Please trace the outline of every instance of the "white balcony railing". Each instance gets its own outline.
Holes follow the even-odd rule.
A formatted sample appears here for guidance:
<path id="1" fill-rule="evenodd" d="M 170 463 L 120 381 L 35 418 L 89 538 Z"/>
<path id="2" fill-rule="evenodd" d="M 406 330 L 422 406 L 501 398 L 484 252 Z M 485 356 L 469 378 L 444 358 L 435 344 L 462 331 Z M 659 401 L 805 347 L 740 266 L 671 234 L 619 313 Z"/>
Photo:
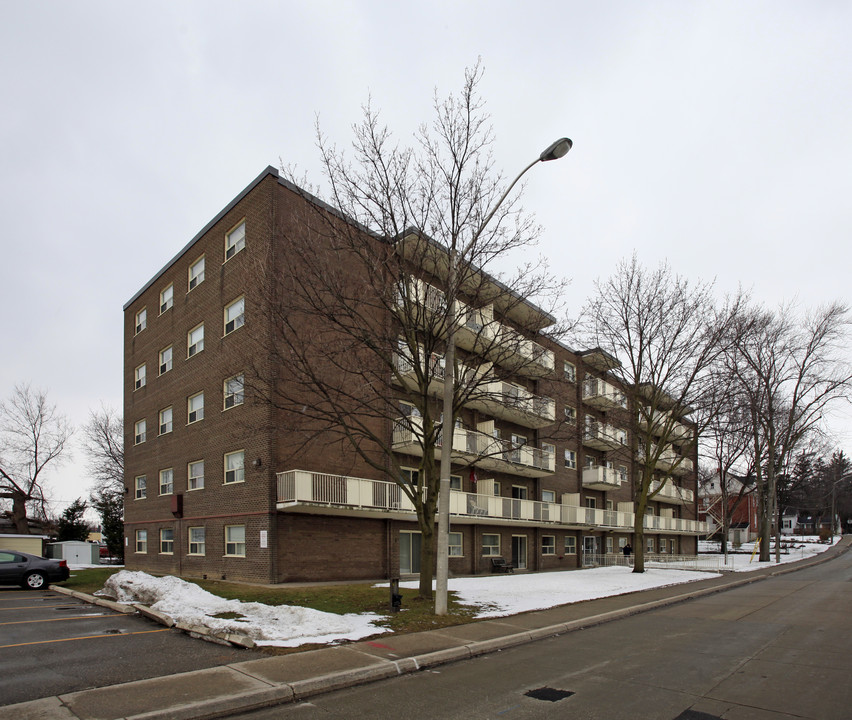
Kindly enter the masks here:
<path id="1" fill-rule="evenodd" d="M 583 383 L 583 401 L 596 407 L 604 409 L 609 409 L 618 407 L 623 408 L 627 408 L 627 400 L 625 394 L 613 385 L 599 378 L 587 378 Z"/>
<path id="2" fill-rule="evenodd" d="M 672 481 L 664 482 L 656 480 L 651 483 L 650 491 L 655 492 L 662 484 L 662 489 L 652 498 L 657 501 L 678 504 L 692 504 L 694 501 L 694 491 L 674 485 Z"/>
<path id="3" fill-rule="evenodd" d="M 410 515 L 415 512 L 413 503 L 396 483 L 299 470 L 277 473 L 279 509 L 292 509 L 298 506 L 323 506 L 362 515 L 378 512 L 394 515 Z M 601 528 L 627 530 L 633 529 L 634 513 L 624 512 L 457 491 L 453 490 L 450 494 L 450 515 L 460 521 L 476 522 L 485 521 L 553 525 L 576 528 Z M 658 516 L 645 516 L 645 528 L 649 530 L 685 534 L 706 533 L 706 523 Z"/>
<path id="4" fill-rule="evenodd" d="M 582 478 L 583 488 L 607 491 L 619 489 L 627 479 L 625 474 L 617 469 L 604 466 L 594 466 L 584 468 Z"/>
<path id="5" fill-rule="evenodd" d="M 685 475 L 691 473 L 694 468 L 694 463 L 692 459 L 680 455 L 674 451 L 671 447 L 666 447 L 659 455 L 656 461 L 655 468 L 664 472 L 676 475 Z M 646 457 L 643 446 L 640 445 L 637 454 L 637 459 L 641 462 L 645 463 Z M 657 445 L 650 445 L 649 457 L 654 457 L 657 453 Z"/>
<path id="6" fill-rule="evenodd" d="M 659 411 L 651 416 L 649 420 L 647 416 L 648 410 L 638 410 L 638 424 L 641 429 L 651 429 L 654 434 L 659 436 L 669 423 L 670 429 L 667 440 L 674 443 L 683 442 L 690 439 L 692 435 L 690 428 L 679 422 L 673 422 L 671 413 L 667 412 Z"/>
<path id="7" fill-rule="evenodd" d="M 583 440 L 584 444 L 597 449 L 606 451 L 615 449 L 627 445 L 627 433 L 623 430 L 602 422 L 594 421 L 587 421 L 585 426 Z"/>
<path id="8" fill-rule="evenodd" d="M 507 440 L 500 439 L 479 431 L 460 427 L 455 427 L 453 435 L 453 453 L 458 458 L 482 468 L 496 470 L 529 477 L 541 477 L 555 472 L 555 451 L 548 448 L 537 448 L 527 445 L 517 445 Z M 409 416 L 396 419 L 394 424 L 393 437 L 393 450 L 417 456 L 423 456 L 422 438 L 423 440 L 422 421 L 420 417 Z M 443 443 L 443 438 L 439 436 L 436 446 L 436 458 Z"/>

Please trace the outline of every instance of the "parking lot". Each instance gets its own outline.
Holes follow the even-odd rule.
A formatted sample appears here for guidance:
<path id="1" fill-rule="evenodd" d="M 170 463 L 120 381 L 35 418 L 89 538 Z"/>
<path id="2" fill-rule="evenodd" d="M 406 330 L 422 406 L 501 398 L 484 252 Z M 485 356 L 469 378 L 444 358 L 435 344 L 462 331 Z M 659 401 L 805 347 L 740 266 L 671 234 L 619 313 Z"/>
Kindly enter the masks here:
<path id="1" fill-rule="evenodd" d="M 0 706 L 69 692 L 221 665 L 263 656 L 257 652 L 223 646 L 192 638 L 178 630 L 168 629 L 139 615 L 126 615 L 49 590 L 29 591 L 14 587 L 0 587 Z"/>

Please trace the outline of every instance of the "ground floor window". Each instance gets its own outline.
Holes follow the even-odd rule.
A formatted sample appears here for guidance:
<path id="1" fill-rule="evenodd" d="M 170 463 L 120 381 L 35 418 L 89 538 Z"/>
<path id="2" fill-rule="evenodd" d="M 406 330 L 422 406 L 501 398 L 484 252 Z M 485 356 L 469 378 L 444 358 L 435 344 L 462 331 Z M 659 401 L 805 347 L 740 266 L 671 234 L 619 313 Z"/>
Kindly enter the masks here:
<path id="1" fill-rule="evenodd" d="M 416 574 L 420 572 L 420 558 L 422 543 L 422 537 L 421 532 L 401 531 L 399 537 L 399 570 L 401 574 Z"/>
<path id="2" fill-rule="evenodd" d="M 606 553 L 611 555 L 614 551 L 614 539 L 611 537 L 607 537 L 606 540 Z"/>
<path id="3" fill-rule="evenodd" d="M 671 538 L 670 543 L 670 550 L 671 554 L 676 554 L 676 540 Z"/>
<path id="4" fill-rule="evenodd" d="M 500 536 L 497 534 L 482 534 L 482 556 L 500 556 Z"/>
<path id="5" fill-rule="evenodd" d="M 654 552 L 654 539 L 653 537 L 649 537 L 648 539 L 647 537 L 647 552 L 652 553 Z"/>
<path id="6" fill-rule="evenodd" d="M 566 536 L 564 541 L 565 545 L 565 554 L 570 555 L 577 555 L 577 548 L 576 537 L 572 536 Z"/>
<path id="7" fill-rule="evenodd" d="M 462 533 L 458 532 L 449 532 L 449 549 L 448 553 L 450 557 L 463 557 Z"/>
<path id="8" fill-rule="evenodd" d="M 664 538 L 660 538 L 659 543 L 659 551 L 661 554 L 665 554 L 667 549 L 667 543 L 665 539 Z"/>
<path id="9" fill-rule="evenodd" d="M 245 525 L 225 526 L 225 556 L 245 557 L 246 548 L 245 529 Z"/>
<path id="10" fill-rule="evenodd" d="M 542 536 L 542 555 L 555 555 L 556 540 L 555 536 Z"/>
<path id="11" fill-rule="evenodd" d="M 189 554 L 194 555 L 205 555 L 205 527 L 189 527 Z"/>
<path id="12" fill-rule="evenodd" d="M 147 547 L 148 539 L 147 530 L 137 530 L 135 533 L 135 553 L 147 553 Z"/>
<path id="13" fill-rule="evenodd" d="M 164 528 L 160 530 L 160 554 L 173 554 L 174 550 L 174 530 L 170 528 Z"/>

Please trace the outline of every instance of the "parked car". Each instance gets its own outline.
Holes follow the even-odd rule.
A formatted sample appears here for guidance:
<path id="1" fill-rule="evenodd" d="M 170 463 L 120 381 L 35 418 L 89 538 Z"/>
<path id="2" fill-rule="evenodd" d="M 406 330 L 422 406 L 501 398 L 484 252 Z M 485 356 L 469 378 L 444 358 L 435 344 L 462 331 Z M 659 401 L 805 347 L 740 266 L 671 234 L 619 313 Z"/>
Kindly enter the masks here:
<path id="1" fill-rule="evenodd" d="M 0 584 L 17 584 L 30 589 L 40 589 L 52 582 L 59 582 L 69 579 L 69 569 L 65 560 L 49 559 L 17 551 L 5 550 L 0 550 Z"/>

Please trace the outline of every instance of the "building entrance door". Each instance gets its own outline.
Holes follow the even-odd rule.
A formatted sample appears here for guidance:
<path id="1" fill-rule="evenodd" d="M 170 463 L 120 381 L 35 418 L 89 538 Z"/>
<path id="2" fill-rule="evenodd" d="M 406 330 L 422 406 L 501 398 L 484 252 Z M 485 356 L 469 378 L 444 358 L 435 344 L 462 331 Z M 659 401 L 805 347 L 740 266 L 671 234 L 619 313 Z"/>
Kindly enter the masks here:
<path id="1" fill-rule="evenodd" d="M 593 566 L 597 564 L 597 560 L 596 556 L 600 554 L 600 538 L 595 536 L 584 536 L 583 541 L 583 566 Z"/>
<path id="2" fill-rule="evenodd" d="M 419 574 L 420 570 L 420 564 L 421 542 L 422 537 L 420 532 L 404 531 L 400 531 L 399 544 L 400 559 L 399 566 L 400 574 Z"/>
<path id="3" fill-rule="evenodd" d="M 512 535 L 512 564 L 515 568 L 522 569 L 527 569 L 527 536 L 516 536 Z"/>

